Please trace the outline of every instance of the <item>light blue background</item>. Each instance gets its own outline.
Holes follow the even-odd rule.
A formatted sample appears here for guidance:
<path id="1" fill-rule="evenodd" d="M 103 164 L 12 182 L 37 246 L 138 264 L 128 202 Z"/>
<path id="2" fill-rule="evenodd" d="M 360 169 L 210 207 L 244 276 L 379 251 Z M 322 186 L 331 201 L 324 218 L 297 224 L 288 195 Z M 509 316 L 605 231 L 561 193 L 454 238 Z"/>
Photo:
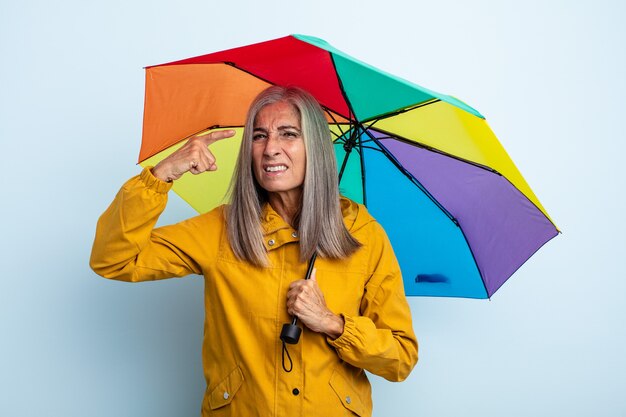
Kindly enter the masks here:
<path id="1" fill-rule="evenodd" d="M 418 298 L 410 299 L 422 359 L 407 381 L 396 385 L 374 377 L 375 416 L 626 416 L 626 355 L 625 202 L 626 31 L 624 2 L 607 0 L 559 1 L 318 1 L 301 4 L 285 1 L 22 1 L 0 0 L 0 119 L 2 204 L 0 210 L 0 416 L 198 416 L 203 387 L 200 359 L 203 314 L 201 278 L 132 285 L 99 279 L 87 266 L 96 221 L 124 180 L 140 171 L 135 165 L 140 142 L 144 83 L 142 67 L 295 33 L 319 36 L 353 56 L 429 88 L 461 98 L 483 113 L 523 174 L 564 233 L 538 251 L 490 301 Z M 175 222 L 194 213 L 173 194 L 162 223 Z"/>

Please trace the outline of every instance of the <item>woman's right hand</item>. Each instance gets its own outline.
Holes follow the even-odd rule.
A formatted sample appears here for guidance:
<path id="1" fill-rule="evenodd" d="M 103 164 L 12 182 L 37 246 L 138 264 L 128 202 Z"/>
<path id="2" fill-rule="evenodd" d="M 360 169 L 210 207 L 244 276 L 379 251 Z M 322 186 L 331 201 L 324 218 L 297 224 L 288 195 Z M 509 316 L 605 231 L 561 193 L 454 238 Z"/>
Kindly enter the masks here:
<path id="1" fill-rule="evenodd" d="M 223 130 L 191 137 L 183 146 L 157 164 L 152 170 L 153 175 L 162 181 L 169 182 L 176 180 L 188 171 L 195 175 L 199 174 L 206 171 L 213 171 L 217 170 L 216 160 L 208 147 L 215 142 L 222 139 L 231 137 L 235 135 L 235 130 Z"/>

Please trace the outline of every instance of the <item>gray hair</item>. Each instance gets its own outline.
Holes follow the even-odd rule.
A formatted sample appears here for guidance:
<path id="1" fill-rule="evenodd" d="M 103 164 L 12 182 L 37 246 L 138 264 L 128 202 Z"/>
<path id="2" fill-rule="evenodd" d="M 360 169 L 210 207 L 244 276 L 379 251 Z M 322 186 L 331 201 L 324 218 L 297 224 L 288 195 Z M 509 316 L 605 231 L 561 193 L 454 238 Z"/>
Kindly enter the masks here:
<path id="1" fill-rule="evenodd" d="M 230 185 L 231 202 L 227 212 L 227 228 L 230 245 L 237 257 L 254 265 L 263 267 L 268 266 L 267 254 L 263 242 L 263 231 L 261 225 L 262 206 L 268 202 L 268 194 L 257 182 L 252 169 L 252 140 L 255 118 L 264 106 L 278 102 L 289 102 L 297 111 L 301 119 L 301 126 L 306 152 L 306 167 L 300 211 L 294 220 L 300 237 L 300 261 L 305 262 L 316 252 L 322 257 L 338 259 L 348 257 L 362 245 L 348 232 L 343 222 L 338 185 L 336 158 L 334 152 L 329 128 L 322 109 L 316 100 L 305 90 L 295 87 L 272 86 L 261 92 L 252 103 L 248 112 L 239 154 L 233 178 Z"/>

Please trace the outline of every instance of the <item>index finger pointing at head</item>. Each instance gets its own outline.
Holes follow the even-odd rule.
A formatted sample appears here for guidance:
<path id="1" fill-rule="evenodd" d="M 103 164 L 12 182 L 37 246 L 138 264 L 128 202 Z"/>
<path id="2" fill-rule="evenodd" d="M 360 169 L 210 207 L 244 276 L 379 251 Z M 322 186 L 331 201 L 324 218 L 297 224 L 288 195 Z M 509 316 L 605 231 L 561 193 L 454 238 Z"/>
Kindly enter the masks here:
<path id="1" fill-rule="evenodd" d="M 236 132 L 233 130 L 221 130 L 219 131 L 215 131 L 201 137 L 200 138 L 207 146 L 217 141 L 234 136 Z"/>

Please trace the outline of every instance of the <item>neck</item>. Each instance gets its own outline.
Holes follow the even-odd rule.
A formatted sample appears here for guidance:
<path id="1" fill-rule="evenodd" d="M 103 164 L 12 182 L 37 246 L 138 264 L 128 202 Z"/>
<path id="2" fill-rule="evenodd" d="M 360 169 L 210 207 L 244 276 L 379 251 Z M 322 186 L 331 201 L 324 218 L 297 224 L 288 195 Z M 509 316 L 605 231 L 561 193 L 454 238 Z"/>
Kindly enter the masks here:
<path id="1" fill-rule="evenodd" d="M 281 193 L 269 193 L 268 199 L 269 203 L 276 212 L 286 222 L 293 227 L 295 227 L 293 223 L 294 219 L 301 209 L 301 199 L 302 195 L 301 190 L 291 190 L 293 191 Z"/>

